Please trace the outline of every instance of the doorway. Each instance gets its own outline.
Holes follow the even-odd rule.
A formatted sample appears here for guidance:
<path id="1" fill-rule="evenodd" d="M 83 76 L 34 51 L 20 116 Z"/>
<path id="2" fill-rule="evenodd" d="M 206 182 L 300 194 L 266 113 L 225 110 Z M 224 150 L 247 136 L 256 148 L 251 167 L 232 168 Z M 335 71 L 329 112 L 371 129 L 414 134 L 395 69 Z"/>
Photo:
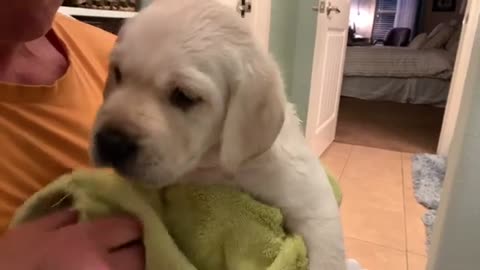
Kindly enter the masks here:
<path id="1" fill-rule="evenodd" d="M 344 59 L 340 56 L 335 59 L 341 62 L 343 72 L 340 76 L 338 85 L 331 85 L 330 78 L 325 77 L 320 71 L 337 65 L 330 63 L 323 66 L 314 66 L 312 73 L 312 92 L 310 97 L 309 118 L 307 122 L 307 137 L 316 151 L 320 154 L 333 141 L 411 153 L 436 153 L 444 117 L 444 110 L 449 94 L 451 79 L 454 71 L 465 6 L 461 0 L 452 11 L 441 16 L 432 11 L 433 1 L 405 0 L 363 0 L 341 1 L 328 1 L 337 5 L 342 2 L 350 2 L 347 36 L 348 40 Z M 326 47 L 315 51 L 315 60 L 322 59 L 323 55 L 334 55 L 336 50 L 326 52 Z M 334 113 L 324 111 L 325 104 L 332 105 Z"/>
<path id="2" fill-rule="evenodd" d="M 455 58 L 460 36 L 463 13 L 460 3 L 449 12 L 444 12 L 439 16 L 430 1 L 406 0 L 353 0 L 350 11 L 349 30 L 349 38 L 335 141 L 410 153 L 436 153 L 441 130 L 444 112 L 454 68 Z"/>
<path id="3" fill-rule="evenodd" d="M 452 113 L 443 114 L 460 103 L 454 102 L 463 90 L 459 86 L 465 67 L 459 66 L 457 61 L 465 59 L 466 50 L 471 50 L 460 33 L 465 27 L 460 21 L 456 21 L 461 26 L 448 35 L 455 38 L 446 40 L 441 49 L 433 47 L 430 49 L 408 48 L 412 42 L 414 47 L 427 41 L 418 40 L 417 36 L 421 35 L 428 40 L 432 32 L 445 32 L 446 27 L 452 26 L 449 20 L 438 28 L 441 22 L 431 23 L 431 27 L 422 29 L 412 34 L 407 43 L 399 48 L 390 48 L 381 42 L 374 44 L 367 37 L 350 30 L 348 36 L 355 38 L 346 49 L 345 61 L 337 103 L 338 115 L 330 115 L 335 122 L 331 138 L 311 136 L 310 139 L 320 141 L 330 139 L 325 152 L 318 152 L 326 168 L 339 180 L 345 199 L 341 207 L 346 243 L 347 254 L 356 259 L 367 269 L 396 269 L 409 270 L 424 269 L 427 262 L 426 227 L 422 220 L 426 209 L 418 203 L 414 195 L 412 159 L 415 153 L 436 153 L 440 134 L 446 134 L 444 126 L 452 126 L 452 120 L 442 121 Z M 434 73 L 438 78 L 422 78 L 418 72 L 411 74 L 410 78 L 390 78 L 386 80 L 380 76 L 366 76 L 381 65 L 380 72 L 389 73 L 398 72 L 403 67 L 400 63 L 414 63 L 414 59 L 430 59 L 423 62 L 434 66 L 422 66 L 436 69 Z M 323 134 L 317 116 L 322 114 L 320 110 L 309 108 L 312 113 L 309 121 L 316 122 L 318 134 Z M 312 90 L 320 93 L 310 95 L 316 98 L 329 95 L 321 93 L 325 88 L 316 88 L 312 85 Z M 440 56 L 448 54 L 447 42 L 455 59 L 450 62 Z M 348 140 L 339 142 L 339 133 L 350 130 Z M 393 18 L 397 15 L 384 11 L 384 18 Z M 430 11 L 432 1 L 422 1 Z M 367 61 L 382 58 L 372 64 Z M 356 8 L 355 1 L 351 1 L 351 7 Z M 386 56 L 397 57 L 395 62 Z M 397 59 L 413 59 L 413 61 L 401 61 Z M 429 75 L 426 68 L 421 75 Z M 410 68 L 404 68 L 403 72 L 410 72 Z M 412 54 L 404 56 L 407 49 Z M 456 54 L 457 44 L 462 44 L 459 48 Z M 431 16 L 438 19 L 439 15 L 435 14 Z M 461 1 L 457 1 L 458 6 L 462 6 Z M 358 9 L 353 12 L 357 17 Z M 350 77 L 347 82 L 343 77 Z M 374 46 L 380 50 L 373 51 Z"/>

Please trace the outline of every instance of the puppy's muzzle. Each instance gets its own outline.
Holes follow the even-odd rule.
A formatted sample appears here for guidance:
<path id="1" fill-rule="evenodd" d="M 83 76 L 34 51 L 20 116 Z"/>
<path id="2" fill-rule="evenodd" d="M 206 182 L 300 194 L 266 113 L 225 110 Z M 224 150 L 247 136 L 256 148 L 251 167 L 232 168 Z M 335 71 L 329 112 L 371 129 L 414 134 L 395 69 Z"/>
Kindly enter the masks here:
<path id="1" fill-rule="evenodd" d="M 126 133 L 116 129 L 107 128 L 103 128 L 96 133 L 94 138 L 95 152 L 95 162 L 101 166 L 111 166 L 116 169 L 120 170 L 124 169 L 125 165 L 136 157 L 139 148 L 136 140 Z"/>

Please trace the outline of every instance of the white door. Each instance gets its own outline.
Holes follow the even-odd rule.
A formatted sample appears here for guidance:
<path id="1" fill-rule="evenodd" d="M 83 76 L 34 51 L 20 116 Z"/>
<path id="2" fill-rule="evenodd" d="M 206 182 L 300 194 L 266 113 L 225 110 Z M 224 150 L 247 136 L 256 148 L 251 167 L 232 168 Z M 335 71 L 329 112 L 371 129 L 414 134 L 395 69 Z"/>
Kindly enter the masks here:
<path id="1" fill-rule="evenodd" d="M 239 16 L 242 16 L 252 29 L 254 34 L 256 35 L 261 44 L 268 48 L 269 35 L 270 29 L 270 20 L 271 4 L 271 0 L 216 0 L 219 2 L 237 10 Z"/>
<path id="2" fill-rule="evenodd" d="M 332 0 L 326 1 L 320 0 L 318 4 L 314 9 L 318 12 L 314 57 L 313 63 L 310 95 L 306 129 L 306 136 L 309 143 L 317 155 L 321 155 L 329 145 L 333 142 L 335 135 L 343 72 L 345 53 L 347 41 L 350 4 L 350 0 Z"/>

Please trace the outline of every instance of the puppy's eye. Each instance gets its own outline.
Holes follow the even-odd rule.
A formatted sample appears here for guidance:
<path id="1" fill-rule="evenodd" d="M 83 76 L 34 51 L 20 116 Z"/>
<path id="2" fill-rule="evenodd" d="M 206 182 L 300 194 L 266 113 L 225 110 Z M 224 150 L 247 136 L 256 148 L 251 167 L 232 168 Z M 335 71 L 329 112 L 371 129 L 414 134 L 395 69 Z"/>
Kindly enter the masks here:
<path id="1" fill-rule="evenodd" d="M 120 83 L 122 80 L 122 74 L 118 66 L 114 66 L 113 68 L 113 72 L 114 78 L 117 83 Z"/>
<path id="2" fill-rule="evenodd" d="M 170 93 L 169 100 L 172 105 L 184 111 L 188 110 L 202 101 L 202 99 L 198 97 L 192 97 L 186 94 L 181 88 L 177 87 Z"/>

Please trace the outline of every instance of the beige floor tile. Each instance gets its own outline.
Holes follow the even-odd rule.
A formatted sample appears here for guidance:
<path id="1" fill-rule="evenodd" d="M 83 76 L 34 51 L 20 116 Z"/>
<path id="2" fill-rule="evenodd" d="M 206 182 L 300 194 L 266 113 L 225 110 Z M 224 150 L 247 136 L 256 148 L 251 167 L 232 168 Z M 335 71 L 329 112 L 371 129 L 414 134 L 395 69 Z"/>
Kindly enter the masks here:
<path id="1" fill-rule="evenodd" d="M 342 188 L 349 189 L 345 185 L 350 184 L 355 195 L 379 208 L 395 211 L 404 211 L 403 200 L 402 158 L 401 153 L 392 151 L 360 146 L 353 146 L 352 152 L 342 175 L 341 182 Z"/>
<path id="2" fill-rule="evenodd" d="M 404 211 L 402 207 L 394 207 L 387 205 L 390 203 L 383 203 L 386 201 L 380 191 L 366 191 L 364 187 L 359 187 L 351 184 L 350 178 L 342 180 L 349 183 L 343 183 L 344 200 L 341 207 L 341 211 L 344 233 L 346 236 L 378 244 L 384 246 L 401 250 L 406 250 L 405 223 Z M 393 203 L 392 205 L 399 203 Z"/>
<path id="3" fill-rule="evenodd" d="M 381 182 L 376 179 L 367 177 L 365 178 L 358 178 L 342 177 L 341 187 L 343 192 L 354 202 L 361 203 L 365 202 L 374 207 L 394 211 L 404 211 L 404 203 L 402 182 L 400 180 L 394 181 L 385 181 Z"/>
<path id="4" fill-rule="evenodd" d="M 322 155 L 321 158 L 322 163 L 326 166 L 331 174 L 339 180 L 344 169 L 352 149 L 352 145 L 334 142 Z"/>
<path id="5" fill-rule="evenodd" d="M 403 187 L 401 164 L 401 153 L 365 147 L 354 146 L 342 177 L 341 185 L 344 197 L 341 209 L 345 235 L 354 238 L 401 250 L 406 250 L 405 219 L 404 210 Z"/>
<path id="6" fill-rule="evenodd" d="M 415 199 L 413 193 L 412 170 L 412 166 L 411 161 L 413 154 L 407 153 L 402 153 L 402 166 L 404 182 L 405 190 L 405 198 L 411 198 Z"/>
<path id="7" fill-rule="evenodd" d="M 426 255 L 426 236 L 425 227 L 421 219 L 425 211 L 421 206 L 416 205 L 414 206 L 410 203 L 406 203 L 406 223 L 407 245 L 407 251 L 415 253 L 421 255 Z"/>
<path id="8" fill-rule="evenodd" d="M 353 146 L 349 160 L 344 170 L 343 176 L 350 178 L 374 178 L 380 181 L 389 181 L 401 179 L 402 175 L 401 163 L 402 157 L 400 152 L 386 150 L 375 148 L 360 146 Z"/>
<path id="9" fill-rule="evenodd" d="M 364 269 L 371 270 L 407 270 L 406 253 L 397 250 L 384 247 L 370 243 L 355 239 L 346 237 L 345 241 L 346 245 L 347 258 L 352 258 L 356 260 L 361 264 Z"/>
<path id="10" fill-rule="evenodd" d="M 410 253 L 408 253 L 407 256 L 408 266 L 408 270 L 425 270 L 426 268 L 427 262 L 427 258 L 424 256 L 419 255 Z"/>
<path id="11" fill-rule="evenodd" d="M 402 154 L 403 166 L 404 187 L 405 205 L 406 227 L 407 239 L 407 251 L 415 253 L 421 255 L 426 255 L 426 249 L 425 242 L 426 240 L 425 227 L 422 221 L 422 217 L 426 210 L 424 207 L 418 204 L 414 196 L 411 171 L 411 160 L 412 154 L 407 154 Z"/>

